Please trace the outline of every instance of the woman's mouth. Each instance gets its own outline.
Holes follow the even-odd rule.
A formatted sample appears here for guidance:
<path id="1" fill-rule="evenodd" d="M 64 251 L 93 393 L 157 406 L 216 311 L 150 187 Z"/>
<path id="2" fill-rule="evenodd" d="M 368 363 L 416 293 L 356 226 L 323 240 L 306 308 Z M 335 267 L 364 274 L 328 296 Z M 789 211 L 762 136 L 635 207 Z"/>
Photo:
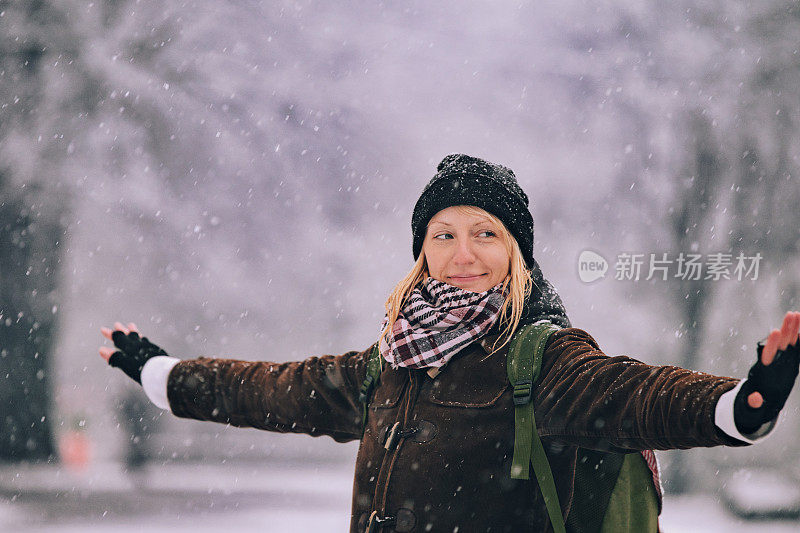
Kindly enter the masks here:
<path id="1" fill-rule="evenodd" d="M 456 275 L 450 276 L 450 280 L 462 283 L 466 283 L 478 280 L 487 274 L 483 274 L 469 275 Z"/>

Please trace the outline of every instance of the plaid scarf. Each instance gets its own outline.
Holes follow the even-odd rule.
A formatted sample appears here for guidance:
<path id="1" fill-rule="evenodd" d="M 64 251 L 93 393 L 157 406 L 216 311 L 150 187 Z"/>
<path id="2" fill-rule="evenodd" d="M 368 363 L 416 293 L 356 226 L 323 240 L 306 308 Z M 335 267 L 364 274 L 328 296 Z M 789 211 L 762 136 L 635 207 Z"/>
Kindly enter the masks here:
<path id="1" fill-rule="evenodd" d="M 498 317 L 504 298 L 499 285 L 480 293 L 468 291 L 428 277 L 424 282 L 413 290 L 388 335 L 380 338 L 380 354 L 394 368 L 402 367 L 415 368 L 442 367 L 461 350 L 487 333 Z M 387 326 L 388 316 L 383 321 L 382 330 Z"/>

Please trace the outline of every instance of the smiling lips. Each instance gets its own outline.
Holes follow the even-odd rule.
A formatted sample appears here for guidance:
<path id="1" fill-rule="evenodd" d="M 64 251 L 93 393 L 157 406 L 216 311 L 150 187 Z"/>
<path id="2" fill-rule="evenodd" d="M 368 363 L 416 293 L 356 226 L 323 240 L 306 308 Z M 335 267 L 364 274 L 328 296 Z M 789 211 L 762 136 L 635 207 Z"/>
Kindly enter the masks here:
<path id="1" fill-rule="evenodd" d="M 450 276 L 449 275 L 450 279 L 461 282 L 468 282 L 476 280 L 487 274 L 479 274 L 477 275 L 468 275 Z"/>

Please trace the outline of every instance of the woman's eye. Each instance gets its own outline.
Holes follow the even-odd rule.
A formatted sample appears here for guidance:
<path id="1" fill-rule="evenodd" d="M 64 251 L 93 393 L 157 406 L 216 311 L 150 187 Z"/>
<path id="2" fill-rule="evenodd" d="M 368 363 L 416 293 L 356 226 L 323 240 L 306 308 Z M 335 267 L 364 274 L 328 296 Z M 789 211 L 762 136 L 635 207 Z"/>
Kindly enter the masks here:
<path id="1" fill-rule="evenodd" d="M 436 235 L 432 238 L 436 239 L 440 239 L 444 240 L 447 239 L 451 239 L 453 238 L 451 234 L 447 233 L 442 233 L 437 235 Z"/>
<path id="2" fill-rule="evenodd" d="M 490 230 L 486 230 L 479 233 L 479 236 L 484 237 L 495 237 L 496 235 L 496 233 Z"/>

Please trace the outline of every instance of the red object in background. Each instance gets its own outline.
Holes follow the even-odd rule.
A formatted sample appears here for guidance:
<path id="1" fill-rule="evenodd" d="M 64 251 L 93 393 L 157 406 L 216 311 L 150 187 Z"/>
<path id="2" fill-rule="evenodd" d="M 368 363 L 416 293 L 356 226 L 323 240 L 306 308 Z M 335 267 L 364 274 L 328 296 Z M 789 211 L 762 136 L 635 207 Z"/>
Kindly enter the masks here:
<path id="1" fill-rule="evenodd" d="M 81 420 L 73 425 L 72 429 L 64 433 L 61 438 L 59 444 L 60 457 L 63 464 L 71 470 L 78 471 L 86 471 L 90 460 L 91 445 L 85 430 L 85 421 Z"/>

